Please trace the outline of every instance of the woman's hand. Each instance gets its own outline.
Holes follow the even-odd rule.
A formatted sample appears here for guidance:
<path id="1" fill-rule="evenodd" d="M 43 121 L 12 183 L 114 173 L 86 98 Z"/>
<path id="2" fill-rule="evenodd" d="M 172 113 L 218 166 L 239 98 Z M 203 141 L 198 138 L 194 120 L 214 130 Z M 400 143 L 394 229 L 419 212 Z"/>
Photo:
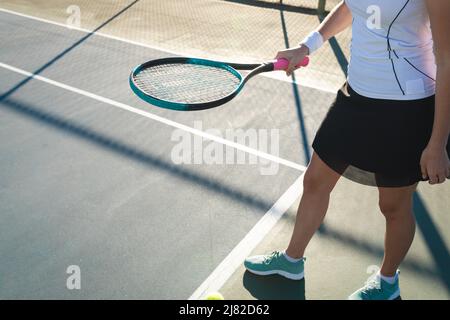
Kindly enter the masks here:
<path id="1" fill-rule="evenodd" d="M 436 184 L 443 183 L 447 177 L 450 177 L 450 161 L 446 151 L 442 146 L 436 146 L 428 145 L 424 150 L 421 157 L 420 166 L 421 164 L 422 177 L 425 179 L 429 179 L 429 184 Z"/>
<path id="2" fill-rule="evenodd" d="M 289 61 L 289 65 L 286 71 L 287 76 L 290 76 L 295 69 L 296 69 L 295 66 L 301 62 L 309 53 L 309 48 L 304 45 L 300 45 L 300 46 L 284 50 L 279 51 L 276 56 L 276 59 L 283 58 L 288 60 Z"/>

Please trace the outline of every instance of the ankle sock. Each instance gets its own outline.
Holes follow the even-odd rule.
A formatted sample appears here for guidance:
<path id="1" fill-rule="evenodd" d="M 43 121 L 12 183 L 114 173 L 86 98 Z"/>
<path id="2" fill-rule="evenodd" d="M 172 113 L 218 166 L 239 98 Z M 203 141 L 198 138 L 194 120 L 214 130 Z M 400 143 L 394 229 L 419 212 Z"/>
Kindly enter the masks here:
<path id="1" fill-rule="evenodd" d="M 284 250 L 283 254 L 287 261 L 288 260 L 290 262 L 295 263 L 300 261 L 304 258 L 299 258 L 297 259 L 290 257 Z"/>
<path id="2" fill-rule="evenodd" d="M 397 272 L 394 276 L 390 277 L 382 275 L 379 271 L 378 274 L 380 277 L 382 279 L 390 284 L 394 284 L 397 279 L 398 275 L 398 274 Z"/>

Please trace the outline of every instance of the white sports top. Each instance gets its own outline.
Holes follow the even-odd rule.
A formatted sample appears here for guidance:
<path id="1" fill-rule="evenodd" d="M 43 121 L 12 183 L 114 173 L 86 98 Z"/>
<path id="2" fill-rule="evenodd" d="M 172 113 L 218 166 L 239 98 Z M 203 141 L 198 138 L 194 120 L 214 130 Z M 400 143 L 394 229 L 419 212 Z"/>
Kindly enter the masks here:
<path id="1" fill-rule="evenodd" d="M 345 0 L 353 16 L 352 30 L 351 55 L 348 70 L 348 84 L 359 94 L 371 98 L 398 100 L 410 100 L 428 97 L 435 93 L 435 85 L 436 69 L 430 25 L 425 0 Z M 390 55 L 388 48 L 391 48 Z"/>

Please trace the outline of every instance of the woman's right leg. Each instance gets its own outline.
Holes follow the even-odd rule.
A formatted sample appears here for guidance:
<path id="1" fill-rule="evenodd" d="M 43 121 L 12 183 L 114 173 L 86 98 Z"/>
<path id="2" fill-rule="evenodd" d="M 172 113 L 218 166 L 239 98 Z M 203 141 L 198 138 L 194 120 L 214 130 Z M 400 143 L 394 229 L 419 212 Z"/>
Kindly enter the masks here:
<path id="1" fill-rule="evenodd" d="M 330 194 L 340 177 L 340 175 L 327 166 L 314 152 L 311 161 L 304 175 L 303 188 L 304 186 L 303 194 L 298 208 L 296 221 L 291 239 L 288 247 L 286 251 L 287 255 L 293 258 L 300 258 L 304 256 L 304 252 L 309 242 L 314 234 L 321 224 L 327 211 L 329 202 Z"/>
<path id="2" fill-rule="evenodd" d="M 328 208 L 329 196 L 340 176 L 330 168 L 314 153 L 311 161 L 305 173 L 303 185 L 304 189 L 303 195 L 299 207 L 297 217 L 292 238 L 286 253 L 275 251 L 272 254 L 252 256 L 245 259 L 244 265 L 248 271 L 260 275 L 278 274 L 290 279 L 297 280 L 303 279 L 304 275 L 304 263 L 303 254 L 308 243 L 322 222 Z"/>

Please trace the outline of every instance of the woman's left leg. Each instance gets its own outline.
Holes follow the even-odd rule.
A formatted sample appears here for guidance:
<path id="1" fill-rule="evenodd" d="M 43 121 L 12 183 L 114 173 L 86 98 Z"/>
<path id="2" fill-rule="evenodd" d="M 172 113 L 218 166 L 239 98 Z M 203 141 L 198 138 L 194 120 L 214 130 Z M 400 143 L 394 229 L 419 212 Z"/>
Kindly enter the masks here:
<path id="1" fill-rule="evenodd" d="M 385 245 L 384 256 L 379 276 L 378 274 L 370 279 L 364 286 L 348 297 L 352 300 L 390 300 L 397 299 L 400 295 L 399 281 L 397 274 L 397 270 L 407 253 L 412 243 L 415 232 L 415 219 L 413 213 L 413 194 L 416 190 L 417 184 L 408 187 L 392 188 L 385 188 L 379 187 L 379 207 L 386 220 Z"/>
<path id="2" fill-rule="evenodd" d="M 379 207 L 386 220 L 386 227 L 384 248 L 385 246 L 384 256 L 380 272 L 382 276 L 390 277 L 394 276 L 400 264 L 406 255 L 412 243 L 415 232 L 415 220 L 413 212 L 413 194 L 417 187 L 417 183 L 411 186 L 396 188 L 385 188 L 379 187 Z"/>

